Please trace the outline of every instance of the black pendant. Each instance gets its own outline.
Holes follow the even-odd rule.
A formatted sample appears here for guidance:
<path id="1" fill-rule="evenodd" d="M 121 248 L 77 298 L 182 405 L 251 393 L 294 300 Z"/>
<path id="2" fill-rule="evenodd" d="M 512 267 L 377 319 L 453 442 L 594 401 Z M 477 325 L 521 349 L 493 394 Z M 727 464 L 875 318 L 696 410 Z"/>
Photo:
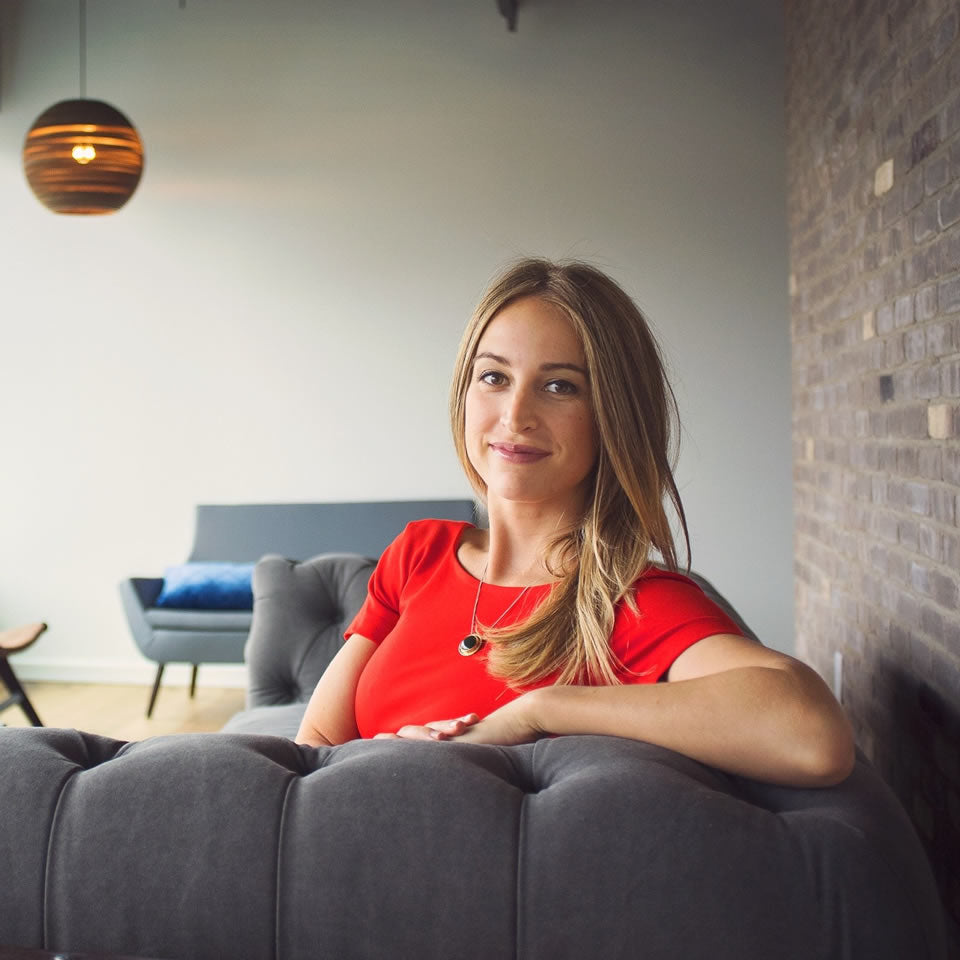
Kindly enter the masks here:
<path id="1" fill-rule="evenodd" d="M 461 640 L 458 647 L 458 651 L 461 656 L 470 656 L 479 651 L 485 642 L 482 638 L 474 634 L 470 634 Z"/>

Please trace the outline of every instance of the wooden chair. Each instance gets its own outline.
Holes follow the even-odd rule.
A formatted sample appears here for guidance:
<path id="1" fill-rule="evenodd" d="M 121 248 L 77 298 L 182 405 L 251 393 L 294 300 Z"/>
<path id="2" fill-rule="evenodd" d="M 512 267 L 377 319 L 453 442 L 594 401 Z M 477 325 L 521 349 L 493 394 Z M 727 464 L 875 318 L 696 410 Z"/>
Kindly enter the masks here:
<path id="1" fill-rule="evenodd" d="M 8 661 L 10 655 L 28 648 L 48 628 L 46 623 L 36 622 L 0 632 L 0 678 L 8 690 L 10 695 L 0 703 L 0 712 L 12 706 L 19 705 L 33 726 L 44 726 Z"/>

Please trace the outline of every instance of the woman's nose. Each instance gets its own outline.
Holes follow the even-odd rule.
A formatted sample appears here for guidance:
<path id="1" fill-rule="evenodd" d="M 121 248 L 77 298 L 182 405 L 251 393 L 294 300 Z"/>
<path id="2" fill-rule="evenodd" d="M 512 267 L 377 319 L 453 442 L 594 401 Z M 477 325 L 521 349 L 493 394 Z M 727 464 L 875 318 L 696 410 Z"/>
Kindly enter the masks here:
<path id="1" fill-rule="evenodd" d="M 513 390 L 504 399 L 504 403 L 501 413 L 501 422 L 504 428 L 513 433 L 525 432 L 535 426 L 536 418 L 533 400 L 525 390 Z"/>

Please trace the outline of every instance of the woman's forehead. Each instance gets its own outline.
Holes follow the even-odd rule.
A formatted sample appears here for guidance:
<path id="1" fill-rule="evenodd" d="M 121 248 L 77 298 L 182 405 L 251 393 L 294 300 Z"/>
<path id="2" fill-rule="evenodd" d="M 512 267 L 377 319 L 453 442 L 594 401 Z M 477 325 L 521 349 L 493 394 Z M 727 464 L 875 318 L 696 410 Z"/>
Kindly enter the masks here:
<path id="1" fill-rule="evenodd" d="M 478 342 L 477 354 L 491 350 L 509 360 L 513 354 L 517 360 L 533 355 L 542 357 L 545 362 L 584 362 L 584 351 L 579 335 L 570 319 L 560 307 L 536 297 L 526 297 L 509 303 L 488 322 Z"/>

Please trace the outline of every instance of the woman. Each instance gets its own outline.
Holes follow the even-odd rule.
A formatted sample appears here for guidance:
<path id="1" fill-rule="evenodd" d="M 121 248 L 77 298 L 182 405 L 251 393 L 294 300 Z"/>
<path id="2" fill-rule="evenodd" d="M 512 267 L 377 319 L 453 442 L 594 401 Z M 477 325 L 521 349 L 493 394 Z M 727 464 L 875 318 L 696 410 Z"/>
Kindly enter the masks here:
<path id="1" fill-rule="evenodd" d="M 488 510 L 489 530 L 443 520 L 412 523 L 385 552 L 371 580 L 368 598 L 312 696 L 297 741 L 314 745 L 335 744 L 362 736 L 514 744 L 550 735 L 605 733 L 653 742 L 732 773 L 795 786 L 829 785 L 846 778 L 853 765 L 853 739 L 845 714 L 817 674 L 799 662 L 742 636 L 736 625 L 678 570 L 667 504 L 671 504 L 690 553 L 685 518 L 669 460 L 675 404 L 656 342 L 636 305 L 610 278 L 584 263 L 560 265 L 533 259 L 517 263 L 492 284 L 464 332 L 451 390 L 451 415 L 456 446 L 465 471 Z"/>

